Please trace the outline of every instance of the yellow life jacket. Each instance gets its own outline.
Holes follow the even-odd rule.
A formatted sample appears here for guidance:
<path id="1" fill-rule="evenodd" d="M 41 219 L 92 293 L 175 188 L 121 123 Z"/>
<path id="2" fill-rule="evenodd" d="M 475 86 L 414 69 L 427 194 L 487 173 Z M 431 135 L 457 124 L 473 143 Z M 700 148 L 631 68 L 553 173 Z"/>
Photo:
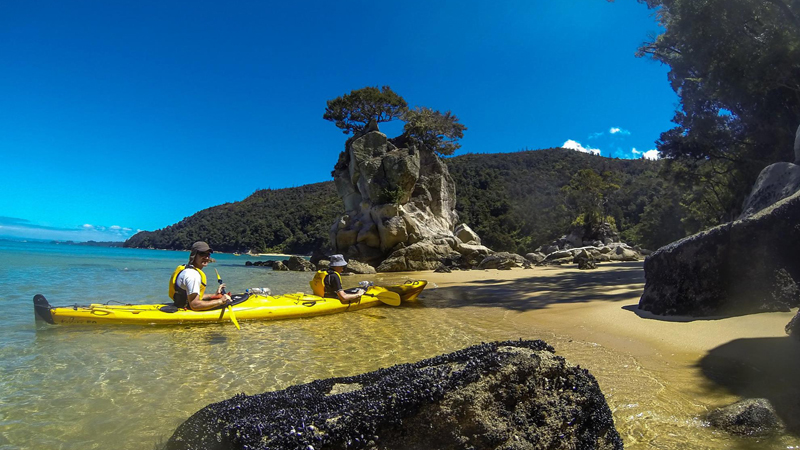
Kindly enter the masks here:
<path id="1" fill-rule="evenodd" d="M 189 305 L 187 292 L 182 288 L 177 285 L 177 278 L 182 271 L 188 268 L 184 265 L 179 265 L 172 274 L 169 285 L 169 291 L 168 289 L 169 296 L 179 308 L 186 308 L 191 309 Z M 201 283 L 199 297 L 201 299 L 203 298 L 206 287 L 207 279 L 203 271 L 192 266 L 187 267 L 195 270 L 201 275 Z"/>
<path id="2" fill-rule="evenodd" d="M 313 293 L 320 297 L 325 297 L 325 286 L 324 281 L 325 277 L 330 273 L 322 270 L 317 272 L 313 278 L 309 283 Z M 338 272 L 332 271 L 334 273 L 339 277 L 340 285 L 341 283 L 341 276 Z"/>

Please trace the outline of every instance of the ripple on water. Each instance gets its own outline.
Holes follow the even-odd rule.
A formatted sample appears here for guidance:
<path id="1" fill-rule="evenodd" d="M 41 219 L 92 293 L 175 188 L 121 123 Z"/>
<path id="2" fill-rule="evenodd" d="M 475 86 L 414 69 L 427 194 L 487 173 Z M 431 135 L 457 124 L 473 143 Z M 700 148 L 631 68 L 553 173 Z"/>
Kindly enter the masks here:
<path id="1" fill-rule="evenodd" d="M 27 346 L 0 347 L 1 370 L 0 385 L 0 448 L 75 449 L 93 448 L 144 449 L 169 436 L 179 424 L 202 407 L 240 393 L 255 394 L 323 378 L 355 375 L 395 364 L 413 362 L 483 342 L 514 339 L 543 339 L 556 348 L 558 354 L 593 372 L 605 394 L 627 448 L 655 448 L 664 449 L 785 448 L 798 443 L 787 437 L 761 441 L 736 439 L 710 429 L 702 420 L 708 408 L 736 400 L 722 392 L 711 393 L 700 386 L 700 375 L 681 367 L 653 365 L 591 343 L 576 341 L 514 322 L 516 313 L 493 307 L 429 308 L 422 302 L 415 307 L 378 307 L 355 312 L 315 318 L 270 322 L 244 322 L 242 332 L 227 324 L 165 327 L 50 327 L 35 333 Z"/>

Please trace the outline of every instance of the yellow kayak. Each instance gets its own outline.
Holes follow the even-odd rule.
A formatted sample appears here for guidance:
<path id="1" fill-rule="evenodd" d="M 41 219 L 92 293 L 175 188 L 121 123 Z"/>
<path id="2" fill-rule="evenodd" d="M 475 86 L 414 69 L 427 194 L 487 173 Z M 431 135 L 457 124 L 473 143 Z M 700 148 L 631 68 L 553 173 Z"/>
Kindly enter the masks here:
<path id="1" fill-rule="evenodd" d="M 257 320 L 273 320 L 315 316 L 363 309 L 383 303 L 396 304 L 397 296 L 402 301 L 414 301 L 428 283 L 424 279 L 403 284 L 383 287 L 375 286 L 370 287 L 358 303 L 344 304 L 337 299 L 326 298 L 300 292 L 274 296 L 251 294 L 241 294 L 233 295 L 232 310 L 237 321 Z M 33 299 L 36 318 L 52 324 L 170 324 L 224 322 L 231 322 L 230 310 L 226 308 L 219 308 L 206 311 L 194 311 L 178 308 L 171 304 L 151 304 L 147 305 L 121 304 L 98 304 L 52 307 L 42 294 L 37 294 Z"/>

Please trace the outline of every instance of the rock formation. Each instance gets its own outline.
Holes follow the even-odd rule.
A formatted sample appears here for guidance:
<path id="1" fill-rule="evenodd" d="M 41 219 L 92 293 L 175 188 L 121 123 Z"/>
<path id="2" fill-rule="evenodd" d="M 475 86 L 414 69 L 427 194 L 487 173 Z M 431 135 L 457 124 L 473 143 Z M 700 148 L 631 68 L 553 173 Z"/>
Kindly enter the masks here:
<path id="1" fill-rule="evenodd" d="M 800 280 L 800 262 L 796 257 L 800 244 L 800 192 L 748 218 L 721 225 L 662 247 L 647 258 L 644 265 L 646 282 L 644 291 L 639 303 L 639 308 L 656 314 L 702 316 L 747 314 L 768 311 L 786 311 L 800 303 L 800 290 L 794 280 Z"/>
<path id="2" fill-rule="evenodd" d="M 455 253 L 462 255 L 481 252 L 485 255 L 492 251 L 480 245 L 480 238 L 463 224 L 456 228 L 458 216 L 455 210 L 455 184 L 444 163 L 433 152 L 419 151 L 414 147 L 406 148 L 398 147 L 380 131 L 373 131 L 349 140 L 334 169 L 334 181 L 345 206 L 346 213 L 336 221 L 331 229 L 331 242 L 334 252 L 344 254 L 348 259 L 361 261 L 376 267 L 378 271 L 395 271 L 436 269 L 443 258 Z"/>
<path id="3" fill-rule="evenodd" d="M 776 163 L 763 170 L 753 190 L 744 203 L 742 216 L 736 221 L 721 225 L 670 244 L 654 252 L 645 262 L 646 285 L 638 307 L 657 314 L 703 316 L 745 314 L 767 311 L 785 311 L 800 304 L 800 289 L 796 282 L 800 277 L 800 263 L 796 256 L 800 247 L 800 194 L 797 190 L 800 171 L 794 163 Z M 795 147 L 796 157 L 800 157 L 800 127 Z M 772 200 L 781 198 L 778 202 L 768 205 Z"/>
<path id="4" fill-rule="evenodd" d="M 713 426 L 724 430 L 732 434 L 746 436 L 765 436 L 786 428 L 767 399 L 747 399 L 713 411 L 708 417 L 709 423 Z"/>
<path id="5" fill-rule="evenodd" d="M 569 364 L 542 341 L 510 341 L 480 345 L 412 364 L 405 364 L 351 377 L 320 380 L 279 391 L 249 396 L 242 394 L 200 410 L 178 427 L 166 445 L 166 449 L 399 449 L 623 449 L 622 441 L 614 426 L 611 412 L 594 377 L 585 370 Z"/>

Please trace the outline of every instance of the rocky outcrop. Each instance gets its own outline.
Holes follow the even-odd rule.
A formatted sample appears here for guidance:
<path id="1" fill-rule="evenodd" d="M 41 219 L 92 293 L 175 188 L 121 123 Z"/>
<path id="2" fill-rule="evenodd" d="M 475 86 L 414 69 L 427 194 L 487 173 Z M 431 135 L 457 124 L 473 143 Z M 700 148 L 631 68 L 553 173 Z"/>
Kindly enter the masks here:
<path id="1" fill-rule="evenodd" d="M 546 257 L 547 256 L 543 253 L 539 252 L 531 252 L 533 253 L 528 253 L 523 256 L 532 263 L 537 264 L 543 261 Z"/>
<path id="2" fill-rule="evenodd" d="M 785 428 L 773 407 L 767 399 L 747 399 L 713 411 L 708 417 L 709 423 L 715 427 L 736 435 L 747 436 L 765 436 Z"/>
<path id="3" fill-rule="evenodd" d="M 742 212 L 739 218 L 744 218 L 752 215 L 766 207 L 771 205 L 782 199 L 787 197 L 800 190 L 800 165 L 784 162 L 779 162 L 766 167 L 761 172 L 751 192 L 744 202 Z"/>
<path id="4" fill-rule="evenodd" d="M 414 147 L 406 148 L 398 147 L 380 131 L 373 131 L 349 140 L 333 172 L 336 188 L 345 205 L 346 212 L 331 227 L 331 242 L 334 252 L 343 254 L 350 260 L 361 261 L 376 267 L 378 271 L 435 270 L 442 258 L 452 253 L 473 252 L 468 246 L 480 246 L 480 238 L 466 224 L 457 225 L 455 184 L 444 163 L 433 152 L 419 151 Z M 444 242 L 450 249 L 441 248 Z"/>
<path id="5" fill-rule="evenodd" d="M 307 272 L 316 271 L 316 266 L 309 261 L 301 257 L 297 256 L 291 256 L 285 262 L 286 267 L 291 271 L 298 271 Z"/>
<path id="6" fill-rule="evenodd" d="M 794 153 L 795 159 L 794 163 L 782 162 L 775 163 L 764 168 L 757 179 L 748 197 L 745 199 L 739 219 L 746 218 L 784 198 L 789 197 L 800 189 L 800 125 L 797 130 L 794 145 Z"/>
<path id="7" fill-rule="evenodd" d="M 579 247 L 607 245 L 620 242 L 619 235 L 611 224 L 604 222 L 593 227 L 582 225 L 573 226 L 568 234 L 554 243 L 562 249 L 564 249 L 568 243 L 570 247 Z"/>
<path id="8" fill-rule="evenodd" d="M 178 427 L 165 446 L 169 450 L 188 449 L 415 449 L 623 449 L 622 441 L 614 426 L 611 412 L 595 379 L 588 371 L 569 364 L 542 341 L 514 341 L 479 345 L 412 364 L 406 364 L 351 377 L 319 380 L 280 391 L 248 396 L 242 394 L 200 410 Z"/>
<path id="9" fill-rule="evenodd" d="M 800 279 L 800 261 L 797 257 L 800 245 L 800 192 L 795 194 L 749 217 L 719 226 L 675 242 L 658 250 L 647 258 L 644 264 L 646 283 L 638 308 L 658 314 L 700 316 L 731 315 L 771 311 L 786 311 L 800 304 L 800 290 L 795 282 Z"/>
<path id="10" fill-rule="evenodd" d="M 591 246 L 587 247 L 569 248 L 562 250 L 555 250 L 547 255 L 537 264 L 544 265 L 548 265 L 577 264 L 581 261 L 590 259 L 594 262 L 603 262 L 614 261 L 618 262 L 627 261 L 640 261 L 642 257 L 638 250 L 626 244 L 620 243 L 609 244 L 596 247 Z"/>
<path id="11" fill-rule="evenodd" d="M 349 273 L 362 274 L 376 274 L 376 269 L 369 265 L 355 260 L 351 260 L 345 268 L 345 272 Z"/>
<path id="12" fill-rule="evenodd" d="M 660 249 L 648 257 L 645 263 L 646 286 L 638 307 L 658 314 L 699 316 L 744 314 L 768 311 L 786 311 L 800 303 L 800 265 L 795 255 L 800 248 L 800 181 L 800 165 L 782 162 L 773 164 L 763 169 L 743 206 L 743 211 L 738 220 L 711 229 L 683 239 Z M 794 144 L 795 163 L 800 162 L 800 126 Z M 787 333 L 797 337 L 794 327 L 800 320 L 796 317 L 786 328 Z"/>
<path id="13" fill-rule="evenodd" d="M 531 262 L 520 255 L 506 252 L 498 252 L 487 256 L 479 263 L 478 268 L 481 269 L 494 269 L 507 270 L 513 268 L 532 268 Z"/>

